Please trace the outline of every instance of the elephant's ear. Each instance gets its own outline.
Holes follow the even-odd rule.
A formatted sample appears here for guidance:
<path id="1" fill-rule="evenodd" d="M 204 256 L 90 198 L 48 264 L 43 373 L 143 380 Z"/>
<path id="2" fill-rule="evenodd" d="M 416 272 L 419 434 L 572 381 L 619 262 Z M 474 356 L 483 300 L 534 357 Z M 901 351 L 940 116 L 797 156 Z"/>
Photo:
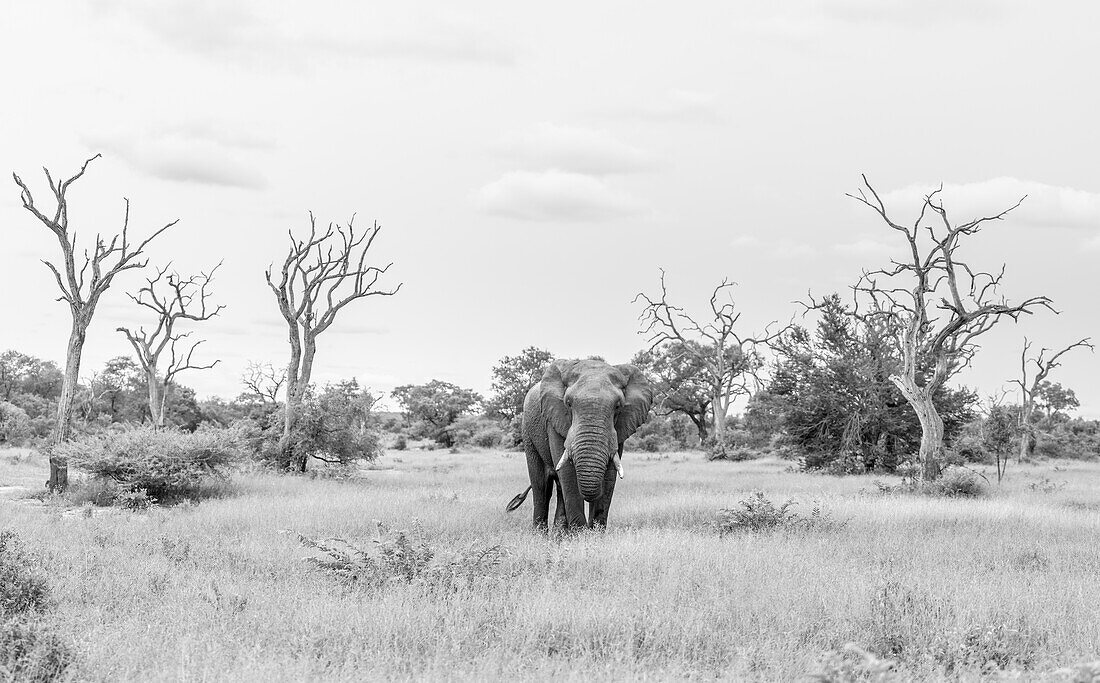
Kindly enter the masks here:
<path id="1" fill-rule="evenodd" d="M 569 376 L 577 361 L 567 360 L 555 360 L 544 370 L 540 385 L 542 411 L 548 422 L 559 435 L 566 435 L 571 425 L 572 411 L 564 404 L 564 395 L 568 385 Z"/>
<path id="2" fill-rule="evenodd" d="M 620 444 L 626 441 L 648 418 L 654 392 L 647 379 L 641 371 L 633 365 L 627 364 L 615 366 L 625 379 L 625 384 L 623 389 L 624 403 L 616 414 L 615 423 L 618 440 Z"/>

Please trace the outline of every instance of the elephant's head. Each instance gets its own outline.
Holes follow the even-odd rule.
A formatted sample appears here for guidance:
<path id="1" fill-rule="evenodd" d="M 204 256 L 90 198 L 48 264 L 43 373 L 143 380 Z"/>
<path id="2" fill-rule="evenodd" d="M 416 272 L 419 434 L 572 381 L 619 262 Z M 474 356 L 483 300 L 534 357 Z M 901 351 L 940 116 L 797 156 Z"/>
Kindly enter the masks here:
<path id="1" fill-rule="evenodd" d="M 542 408 L 552 428 L 565 439 L 564 453 L 557 465 L 558 471 L 570 460 L 574 463 L 580 492 L 586 501 L 595 501 L 603 495 L 604 477 L 609 464 L 614 464 L 621 478 L 620 445 L 647 420 L 654 392 L 640 370 L 629 364 L 612 366 L 601 360 L 558 360 L 547 367 L 541 380 Z"/>

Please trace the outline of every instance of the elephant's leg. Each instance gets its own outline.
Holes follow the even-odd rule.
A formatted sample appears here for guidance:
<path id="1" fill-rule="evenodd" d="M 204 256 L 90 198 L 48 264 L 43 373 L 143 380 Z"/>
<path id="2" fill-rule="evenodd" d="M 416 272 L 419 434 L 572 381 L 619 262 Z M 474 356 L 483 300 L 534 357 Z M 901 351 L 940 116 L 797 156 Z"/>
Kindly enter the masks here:
<path id="1" fill-rule="evenodd" d="M 533 525 L 535 529 L 548 532 L 548 525 L 549 503 L 552 490 L 552 474 L 547 468 L 543 459 L 532 445 L 528 444 L 525 446 L 533 503 Z"/>
<path id="2" fill-rule="evenodd" d="M 597 528 L 606 528 L 608 516 L 612 500 L 617 477 L 617 471 L 613 464 L 609 464 L 604 475 L 604 494 L 599 500 L 592 504 L 591 526 Z"/>
<path id="3" fill-rule="evenodd" d="M 556 491 L 556 509 L 554 521 L 554 527 L 566 530 L 570 528 L 566 511 L 565 502 L 560 482 L 556 476 L 554 480 Z"/>
<path id="4" fill-rule="evenodd" d="M 587 523 L 584 507 L 584 501 L 579 488 L 574 463 L 570 459 L 557 473 L 557 478 L 560 489 L 560 498 L 564 500 L 564 507 L 566 526 L 580 529 L 585 527 Z M 564 438 L 549 429 L 550 449 L 553 463 L 558 463 L 564 451 Z"/>

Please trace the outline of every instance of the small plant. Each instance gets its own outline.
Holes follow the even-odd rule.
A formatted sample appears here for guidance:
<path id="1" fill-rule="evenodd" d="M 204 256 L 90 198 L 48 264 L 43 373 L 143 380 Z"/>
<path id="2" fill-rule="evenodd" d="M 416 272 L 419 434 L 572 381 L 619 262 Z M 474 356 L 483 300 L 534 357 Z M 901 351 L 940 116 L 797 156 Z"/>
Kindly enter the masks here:
<path id="1" fill-rule="evenodd" d="M 48 683 L 61 679 L 66 670 L 74 661 L 73 652 L 57 635 L 45 628 L 39 620 L 25 616 L 0 621 L 0 680 L 30 683 Z"/>
<path id="2" fill-rule="evenodd" d="M 925 492 L 930 494 L 951 497 L 977 497 L 985 495 L 986 489 L 983 483 L 972 471 L 959 467 L 951 467 L 944 471 L 939 479 L 924 484 Z"/>
<path id="3" fill-rule="evenodd" d="M 43 576 L 34 569 L 35 562 L 23 549 L 18 537 L 10 530 L 0 531 L 0 680 L 42 682 L 58 680 L 73 660 L 72 652 L 57 636 L 44 627 L 40 619 L 41 614 L 52 607 L 48 587 Z"/>
<path id="4" fill-rule="evenodd" d="M 755 491 L 746 498 L 740 501 L 737 508 L 725 508 L 718 511 L 718 525 L 719 535 L 744 531 L 752 533 L 761 533 L 779 530 L 794 531 L 809 531 L 832 530 L 844 525 L 834 519 L 818 505 L 814 505 L 808 517 L 793 511 L 794 501 L 789 499 L 778 505 L 769 500 L 761 491 Z"/>
<path id="5" fill-rule="evenodd" d="M 379 522 L 379 536 L 373 540 L 373 547 L 363 548 L 342 539 L 314 539 L 299 534 L 299 541 L 319 554 L 303 558 L 310 564 L 333 573 L 346 583 L 377 589 L 392 584 L 415 584 L 429 589 L 455 590 L 460 587 L 483 583 L 486 578 L 496 575 L 506 551 L 500 546 L 473 547 L 449 553 L 438 553 L 423 540 L 423 532 L 417 524 L 411 533 L 406 530 L 390 530 Z"/>
<path id="6" fill-rule="evenodd" d="M 44 576 L 32 568 L 36 565 L 24 550 L 19 539 L 12 530 L 0 531 L 0 619 L 13 616 L 45 611 L 50 605 L 49 592 Z"/>
<path id="7" fill-rule="evenodd" d="M 406 436 L 402 435 L 399 435 L 394 442 L 393 448 L 396 450 L 403 451 L 408 448 L 408 444 Z"/>
<path id="8" fill-rule="evenodd" d="M 807 679 L 820 683 L 848 683 L 854 681 L 872 681 L 885 682 L 898 679 L 895 669 L 897 663 L 892 660 L 879 657 L 853 643 L 848 643 L 841 649 L 826 653 L 817 670 L 807 674 Z"/>
<path id="9" fill-rule="evenodd" d="M 1064 488 L 1067 482 L 1055 482 L 1047 477 L 1043 477 L 1037 482 L 1031 482 L 1027 487 L 1032 491 L 1047 494 L 1052 494 L 1057 492 Z"/>

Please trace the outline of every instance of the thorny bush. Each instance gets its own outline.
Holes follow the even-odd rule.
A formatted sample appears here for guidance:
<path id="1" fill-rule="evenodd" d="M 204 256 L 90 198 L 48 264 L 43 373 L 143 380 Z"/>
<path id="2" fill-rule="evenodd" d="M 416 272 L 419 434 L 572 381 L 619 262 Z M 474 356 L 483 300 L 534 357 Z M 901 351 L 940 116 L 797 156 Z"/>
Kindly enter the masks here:
<path id="1" fill-rule="evenodd" d="M 841 528 L 846 523 L 836 520 L 815 502 L 808 516 L 800 514 L 791 509 L 795 506 L 794 501 L 789 499 L 778 505 L 769 500 L 761 491 L 755 491 L 746 498 L 740 501 L 737 507 L 719 509 L 717 525 L 720 536 L 737 532 L 761 533 L 773 531 L 829 531 Z"/>
<path id="2" fill-rule="evenodd" d="M 299 542 L 318 553 L 303 559 L 316 567 L 333 573 L 344 583 L 375 589 L 394 584 L 407 584 L 419 586 L 429 590 L 454 591 L 482 583 L 488 578 L 502 577 L 505 573 L 502 561 L 508 553 L 498 544 L 450 551 L 438 552 L 425 541 L 420 523 L 415 523 L 412 532 L 405 530 L 391 530 L 377 520 L 378 537 L 372 540 L 372 545 L 364 548 L 339 538 L 315 539 L 298 534 Z"/>

